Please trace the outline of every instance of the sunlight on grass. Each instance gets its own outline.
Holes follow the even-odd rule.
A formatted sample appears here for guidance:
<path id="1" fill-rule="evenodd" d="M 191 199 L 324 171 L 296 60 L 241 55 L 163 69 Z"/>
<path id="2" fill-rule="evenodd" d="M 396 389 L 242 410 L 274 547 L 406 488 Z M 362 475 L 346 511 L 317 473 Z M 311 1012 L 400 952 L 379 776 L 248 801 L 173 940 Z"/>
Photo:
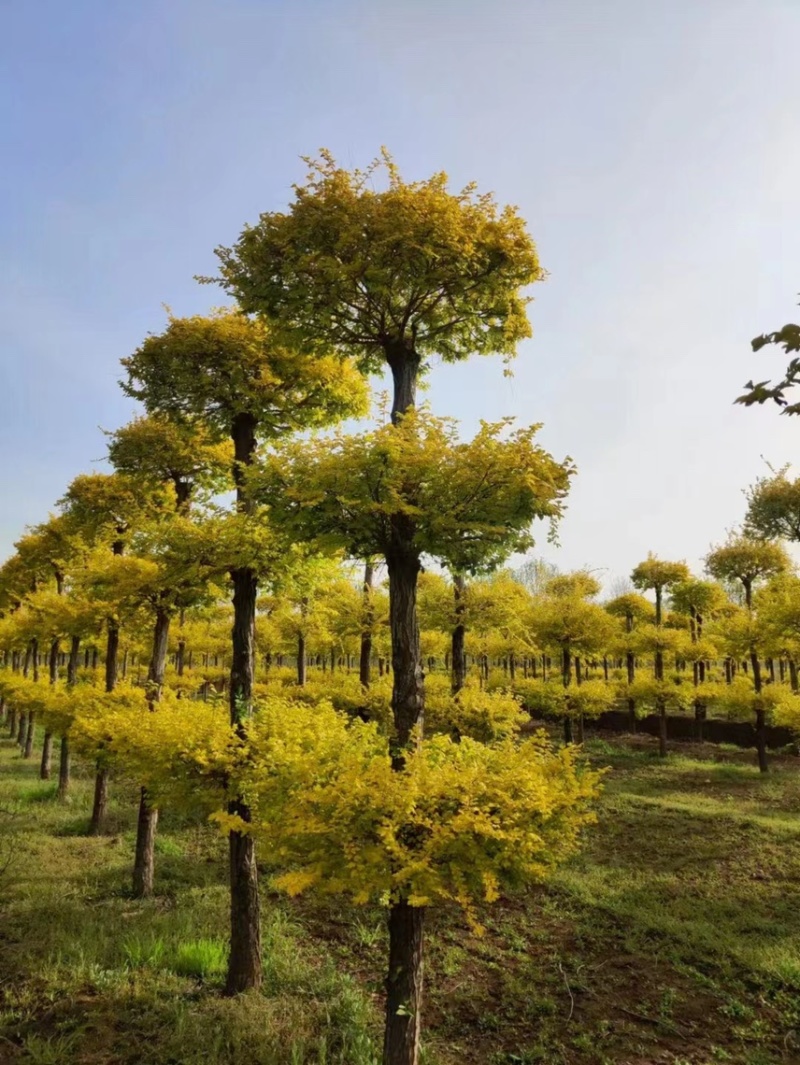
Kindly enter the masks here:
<path id="1" fill-rule="evenodd" d="M 800 876 L 800 824 L 797 774 L 783 765 L 765 781 L 750 767 L 672 755 L 665 764 L 639 749 L 592 740 L 589 753 L 596 764 L 612 764 L 595 825 L 587 832 L 584 849 L 548 884 L 482 913 L 487 934 L 476 939 L 456 912 L 438 914 L 430 927 L 427 992 L 431 1021 L 422 1065 L 505 1065 L 528 1061 L 604 1065 L 626 1060 L 660 1060 L 664 1040 L 686 1039 L 685 1061 L 758 1063 L 783 1044 L 800 1024 L 800 915 L 796 886 Z M 12 1062 L 139 1065 L 137 1045 L 157 1046 L 158 1062 L 204 1065 L 377 1065 L 385 926 L 382 910 L 345 907 L 333 900 L 289 900 L 266 894 L 262 917 L 264 993 L 227 1001 L 218 994 L 225 969 L 228 902 L 224 843 L 210 826 L 163 811 L 157 851 L 156 897 L 138 902 L 129 896 L 137 794 L 133 782 L 113 781 L 111 814 L 120 831 L 93 840 L 85 836 L 92 781 L 91 769 L 78 767 L 71 803 L 64 807 L 36 777 L 37 767 L 0 748 L 0 809 L 13 810 L 16 856 L 2 881 L 7 978 L 0 986 L 0 1030 Z"/>

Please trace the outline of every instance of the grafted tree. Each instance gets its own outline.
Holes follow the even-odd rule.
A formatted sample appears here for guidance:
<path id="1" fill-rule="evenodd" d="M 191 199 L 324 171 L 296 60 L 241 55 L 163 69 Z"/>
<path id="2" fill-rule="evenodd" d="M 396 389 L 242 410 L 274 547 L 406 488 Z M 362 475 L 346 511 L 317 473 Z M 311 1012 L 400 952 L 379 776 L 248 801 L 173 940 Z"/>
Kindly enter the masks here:
<path id="1" fill-rule="evenodd" d="M 453 424 L 420 412 L 407 412 L 397 426 L 388 425 L 368 434 L 284 445 L 268 456 L 256 494 L 295 538 L 338 547 L 351 557 L 393 557 L 399 520 L 407 521 L 411 537 L 404 548 L 418 574 L 423 554 L 458 572 L 474 573 L 495 568 L 512 552 L 531 546 L 530 525 L 535 518 L 559 518 L 573 469 L 569 462 L 559 463 L 535 443 L 536 426 L 507 434 L 507 424 L 483 425 L 474 441 L 458 442 Z M 392 896 L 389 914 L 390 939 L 385 1051 L 385 1062 L 416 1062 L 421 1008 L 423 909 L 400 890 Z M 416 577 L 399 603 L 390 563 L 390 618 L 393 646 L 393 709 L 392 763 L 398 773 L 404 770 L 422 726 L 422 677 L 416 597 Z"/>
<path id="2" fill-rule="evenodd" d="M 584 571 L 554 577 L 546 586 L 546 594 L 535 603 L 532 613 L 532 624 L 538 640 L 544 646 L 552 649 L 560 656 L 562 683 L 565 690 L 570 689 L 573 679 L 581 684 L 580 659 L 606 649 L 613 638 L 614 624 L 606 611 L 588 599 L 599 591 L 599 584 Z M 565 743 L 571 743 L 573 739 L 571 707 L 568 693 L 565 697 L 564 733 Z M 579 739 L 582 742 L 582 717 L 578 715 Z"/>
<path id="3" fill-rule="evenodd" d="M 176 510 L 182 513 L 188 510 L 199 490 L 214 493 L 229 489 L 233 459 L 232 447 L 229 440 L 216 440 L 201 421 L 186 418 L 179 422 L 159 413 L 136 419 L 108 435 L 108 457 L 117 472 L 148 481 L 158 487 L 168 483 L 174 489 Z"/>
<path id="4" fill-rule="evenodd" d="M 605 604 L 606 611 L 613 616 L 621 619 L 624 626 L 624 634 L 620 640 L 625 659 L 627 684 L 629 690 L 627 699 L 631 731 L 635 731 L 636 723 L 636 701 L 629 692 L 635 680 L 636 668 L 635 640 L 633 635 L 636 624 L 653 622 L 654 614 L 654 607 L 646 598 L 634 592 L 626 592 L 617 596 Z"/>
<path id="5" fill-rule="evenodd" d="M 800 478 L 788 478 L 788 466 L 777 471 L 770 477 L 759 478 L 747 492 L 748 508 L 744 524 L 745 535 L 753 538 L 786 540 L 793 542 L 800 542 Z"/>
<path id="6" fill-rule="evenodd" d="M 392 420 L 414 406 L 419 375 L 433 357 L 455 363 L 476 354 L 513 354 L 519 341 L 531 333 L 522 289 L 544 277 L 534 243 L 515 207 L 499 208 L 491 194 L 479 194 L 472 184 L 456 194 L 449 190 L 447 175 L 441 172 L 423 181 L 406 182 L 386 150 L 365 171 L 346 171 L 324 150 L 317 159 L 307 159 L 309 173 L 305 184 L 295 186 L 295 199 L 287 211 L 263 213 L 256 224 L 246 227 L 234 247 L 217 249 L 222 283 L 246 311 L 267 314 L 283 332 L 304 345 L 330 346 L 355 357 L 367 372 L 391 371 L 393 382 Z M 386 178 L 383 188 L 375 188 L 381 172 Z"/>
<path id="7" fill-rule="evenodd" d="M 705 635 L 705 623 L 723 610 L 728 602 L 722 587 L 718 583 L 691 578 L 672 587 L 670 595 L 673 611 L 688 617 L 691 643 L 690 655 L 693 669 L 693 682 L 696 690 L 695 705 L 695 717 L 696 739 L 702 740 L 706 709 L 706 703 L 702 695 L 702 687 L 706 681 L 706 670 L 707 660 L 714 656 L 714 650 Z"/>
<path id="8" fill-rule="evenodd" d="M 169 501 L 160 486 L 152 486 L 121 473 L 94 473 L 78 475 L 71 483 L 59 504 L 68 524 L 90 546 L 108 548 L 115 557 L 121 557 L 137 526 L 163 512 Z M 110 613 L 106 619 L 106 634 L 105 689 L 109 694 L 117 685 L 120 625 L 117 613 Z M 95 782 L 95 790 L 89 833 L 95 836 L 102 831 L 107 811 L 109 779 L 107 766 L 98 766 Z"/>
<path id="9" fill-rule="evenodd" d="M 746 612 L 749 618 L 747 625 L 743 622 L 736 631 L 739 645 L 744 646 L 752 668 L 752 678 L 756 701 L 755 707 L 756 721 L 756 743 L 760 770 L 765 773 L 768 768 L 766 749 L 766 715 L 763 703 L 759 697 L 762 691 L 762 678 L 760 649 L 757 628 L 753 623 L 753 591 L 758 583 L 791 569 L 790 561 L 783 547 L 776 543 L 751 539 L 744 535 L 733 535 L 729 537 L 726 543 L 711 550 L 706 557 L 706 571 L 717 580 L 739 581 L 744 591 Z M 727 627 L 732 631 L 735 623 L 733 618 Z M 749 644 L 747 638 L 750 633 Z"/>
<path id="10" fill-rule="evenodd" d="M 710 576 L 721 581 L 738 581 L 744 590 L 746 608 L 751 612 L 753 603 L 753 592 L 757 584 L 791 568 L 791 564 L 784 548 L 775 543 L 755 540 L 743 535 L 734 534 L 722 545 L 712 548 L 705 558 L 706 569 Z"/>
<path id="11" fill-rule="evenodd" d="M 655 598 L 655 628 L 660 629 L 663 623 L 663 601 L 664 593 L 679 583 L 689 579 L 690 573 L 686 563 L 661 560 L 651 553 L 646 560 L 637 565 L 630 576 L 635 588 L 642 590 L 653 590 Z M 664 758 L 667 753 L 667 725 L 666 702 L 661 697 L 657 702 L 659 718 L 659 754 Z M 664 667 L 663 648 L 660 640 L 656 638 L 654 646 L 654 679 L 659 686 L 664 683 Z"/>
<path id="12" fill-rule="evenodd" d="M 366 392 L 359 373 L 342 357 L 278 340 L 265 321 L 254 321 L 237 309 L 226 309 L 205 317 L 170 317 L 165 332 L 149 336 L 132 356 L 121 360 L 128 376 L 123 391 L 143 403 L 147 412 L 185 424 L 201 422 L 211 441 L 231 441 L 237 514 L 245 522 L 258 516 L 248 485 L 248 474 L 255 460 L 259 439 L 272 441 L 297 430 L 331 424 L 340 418 L 365 412 Z M 262 976 L 258 882 L 254 842 L 249 834 L 231 831 L 229 838 L 231 890 L 231 942 L 226 989 L 231 994 L 260 986 Z M 244 737 L 252 706 L 258 570 L 239 554 L 230 568 L 234 607 L 230 685 L 230 721 Z M 238 797 L 231 802 L 231 813 L 246 823 L 250 815 L 246 802 Z"/>
<path id="13" fill-rule="evenodd" d="M 108 456 L 117 471 L 159 489 L 169 485 L 174 492 L 174 513 L 180 516 L 187 515 L 199 490 L 213 493 L 223 490 L 231 485 L 232 448 L 229 440 L 215 441 L 200 421 L 174 421 L 160 413 L 138 418 L 109 435 Z M 153 614 L 153 640 L 148 671 L 149 700 L 151 708 L 160 700 L 165 673 L 171 622 L 176 610 L 180 614 L 193 603 L 192 593 L 197 589 L 201 595 L 205 579 L 191 570 L 193 559 L 181 556 L 181 532 L 192 527 L 176 522 L 161 546 L 151 533 L 146 549 L 159 551 L 161 581 L 153 580 L 151 589 L 142 589 L 142 599 L 151 606 Z M 136 856 L 133 877 L 133 893 L 136 898 L 152 894 L 158 812 L 142 787 L 137 825 Z M 187 545 L 191 551 L 194 545 L 190 536 Z"/>

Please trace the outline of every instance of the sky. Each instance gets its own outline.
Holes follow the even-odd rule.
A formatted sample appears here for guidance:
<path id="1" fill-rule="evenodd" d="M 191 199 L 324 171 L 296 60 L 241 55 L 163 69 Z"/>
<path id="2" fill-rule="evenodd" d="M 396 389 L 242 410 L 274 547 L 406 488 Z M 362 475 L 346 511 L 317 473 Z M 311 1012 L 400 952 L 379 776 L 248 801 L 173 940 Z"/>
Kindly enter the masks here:
<path id="1" fill-rule="evenodd" d="M 536 551 L 563 569 L 590 566 L 609 582 L 628 573 L 650 551 L 700 567 L 706 551 L 744 518 L 744 489 L 772 465 L 797 462 L 800 424 L 775 409 L 733 406 L 746 381 L 779 375 L 786 360 L 776 348 L 752 354 L 750 338 L 796 319 L 800 274 L 800 4 L 795 0 L 651 0 L 146 0 L 0 1 L 0 557 L 7 555 L 26 525 L 44 520 L 75 474 L 102 466 L 105 430 L 124 424 L 136 409 L 118 388 L 119 360 L 165 324 L 164 303 L 178 314 L 202 312 L 223 296 L 192 279 L 215 271 L 214 246 L 229 244 L 260 212 L 284 208 L 306 170 L 299 157 L 327 146 L 344 166 L 363 166 L 386 144 L 409 180 L 445 169 L 457 189 L 472 180 L 521 209 L 549 276 L 533 290 L 533 338 L 522 344 L 509 380 L 498 357 L 433 368 L 425 398 L 437 413 L 458 417 L 466 435 L 484 418 L 542 422 L 541 442 L 558 457 L 571 456 L 579 467 L 556 549 L 542 539 Z"/>

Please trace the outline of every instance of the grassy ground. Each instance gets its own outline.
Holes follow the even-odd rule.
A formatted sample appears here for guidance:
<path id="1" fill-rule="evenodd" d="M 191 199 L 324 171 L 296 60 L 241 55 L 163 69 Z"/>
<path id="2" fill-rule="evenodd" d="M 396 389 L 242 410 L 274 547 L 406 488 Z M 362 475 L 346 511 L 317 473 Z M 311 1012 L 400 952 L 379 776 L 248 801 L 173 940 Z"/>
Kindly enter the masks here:
<path id="1" fill-rule="evenodd" d="M 652 754 L 652 739 L 590 740 L 586 747 L 596 764 L 611 766 L 597 824 L 583 852 L 548 885 L 486 910 L 484 936 L 476 939 L 454 911 L 430 915 L 424 1065 L 525 1065 L 536 1062 L 572 1065 L 626 1065 L 800 1062 L 800 765 L 796 759 L 773 759 L 773 772 L 761 780 L 748 752 L 691 746 L 661 763 Z M 385 936 L 381 912 L 311 899 L 292 902 L 264 891 L 265 990 L 233 1002 L 219 996 L 227 919 L 223 844 L 205 825 L 163 817 L 158 848 L 158 897 L 143 904 L 128 897 L 136 794 L 132 782 L 116 781 L 109 834 L 96 840 L 83 837 L 90 800 L 91 779 L 79 777 L 69 806 L 55 802 L 55 785 L 36 781 L 36 765 L 22 761 L 10 741 L 0 744 L 0 870 L 12 858 L 0 881 L 0 1062 L 69 1065 L 374 1065 L 378 1045 Z"/>

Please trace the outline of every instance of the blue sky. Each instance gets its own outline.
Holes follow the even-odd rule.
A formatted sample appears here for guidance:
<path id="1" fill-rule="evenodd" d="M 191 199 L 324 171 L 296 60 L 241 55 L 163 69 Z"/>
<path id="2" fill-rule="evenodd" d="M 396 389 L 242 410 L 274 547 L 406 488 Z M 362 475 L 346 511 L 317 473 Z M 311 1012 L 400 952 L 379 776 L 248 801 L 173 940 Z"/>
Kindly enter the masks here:
<path id="1" fill-rule="evenodd" d="M 522 209 L 550 275 L 530 309 L 535 338 L 521 347 L 513 380 L 504 380 L 499 359 L 435 369 L 427 397 L 436 411 L 457 416 L 469 432 L 481 417 L 543 421 L 542 442 L 580 467 L 559 547 L 542 551 L 560 567 L 604 567 L 608 577 L 627 573 L 649 550 L 694 564 L 744 513 L 743 488 L 765 470 L 760 455 L 777 464 L 798 459 L 800 421 L 731 406 L 744 381 L 780 372 L 780 353 L 751 354 L 749 338 L 795 318 L 800 275 L 800 68 L 796 60 L 800 7 L 796 0 L 666 2 L 566 0 L 284 0 L 35 1 L 3 4 L 0 64 L 0 556 L 28 524 L 42 520 L 73 476 L 104 455 L 101 430 L 125 423 L 133 409 L 117 387 L 118 361 L 164 321 L 162 302 L 178 313 L 202 311 L 217 297 L 192 276 L 214 271 L 213 247 L 233 241 L 244 222 L 285 204 L 305 169 L 297 157 L 326 145 L 346 165 L 363 165 L 386 143 L 409 178 L 445 168 L 456 186 L 473 179 Z"/>

